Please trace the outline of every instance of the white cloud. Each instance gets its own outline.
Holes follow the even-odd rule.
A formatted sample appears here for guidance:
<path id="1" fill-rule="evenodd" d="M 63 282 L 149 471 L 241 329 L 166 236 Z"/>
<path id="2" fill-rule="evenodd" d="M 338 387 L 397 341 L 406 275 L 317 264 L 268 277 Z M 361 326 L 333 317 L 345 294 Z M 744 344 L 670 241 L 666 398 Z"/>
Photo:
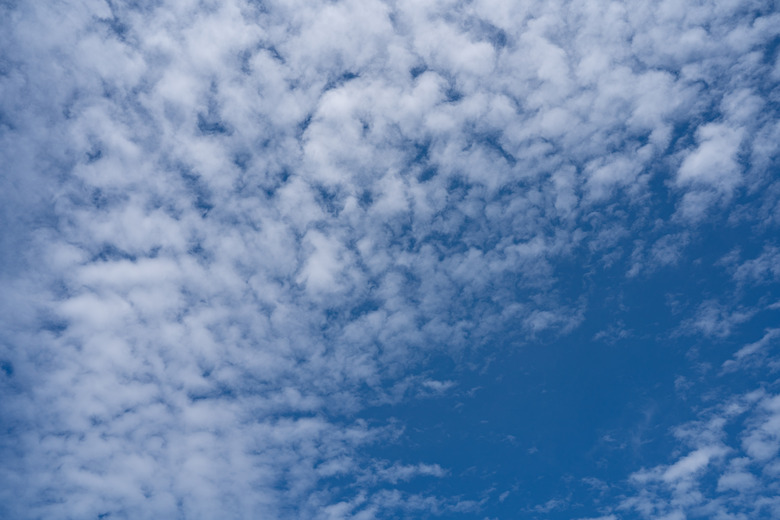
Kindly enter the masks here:
<path id="1" fill-rule="evenodd" d="M 636 491 L 620 501 L 617 511 L 635 511 L 642 518 L 687 518 L 693 516 L 704 515 L 715 518 L 750 517 L 765 511 L 771 516 L 778 509 L 775 486 L 771 474 L 777 458 L 778 436 L 779 429 L 774 426 L 777 421 L 778 398 L 760 390 L 731 398 L 707 411 L 700 420 L 681 425 L 675 432 L 680 441 L 695 448 L 672 463 L 637 472 L 631 478 Z M 733 444 L 725 428 L 737 431 L 740 442 Z"/>
<path id="2" fill-rule="evenodd" d="M 722 124 L 708 123 L 700 127 L 697 132 L 698 147 L 685 157 L 678 172 L 677 181 L 679 185 L 698 184 L 714 187 L 717 191 L 729 192 L 740 183 L 740 170 L 736 157 L 741 140 L 741 131 Z"/>
<path id="3" fill-rule="evenodd" d="M 755 313 L 757 309 L 745 308 L 733 308 L 729 305 L 720 303 L 713 300 L 709 300 L 699 304 L 695 317 L 682 324 L 683 330 L 693 330 L 706 336 L 722 337 L 726 337 L 731 334 L 733 329 L 740 324 L 749 320 Z"/>
<path id="4" fill-rule="evenodd" d="M 723 370 L 730 372 L 750 365 L 752 361 L 764 361 L 763 351 L 774 342 L 775 338 L 780 337 L 780 329 L 772 329 L 767 330 L 762 338 L 741 348 L 733 355 L 733 359 L 728 360 L 723 363 Z M 754 357 L 758 357 L 760 359 L 753 360 Z"/>
<path id="5" fill-rule="evenodd" d="M 695 451 L 676 462 L 664 471 L 661 478 L 666 482 L 676 482 L 690 477 L 694 474 L 707 466 L 712 458 L 722 456 L 726 450 L 719 447 L 707 447 Z"/>
<path id="6" fill-rule="evenodd" d="M 646 234 L 648 261 L 638 253 L 635 263 L 675 266 L 691 236 L 668 222 L 666 237 L 647 231 L 657 196 L 650 184 L 658 175 L 677 190 L 669 196 L 688 216 L 702 215 L 762 173 L 743 170 L 744 156 L 770 156 L 778 150 L 770 117 L 759 116 L 768 96 L 757 87 L 772 67 L 747 58 L 777 34 L 776 15 L 746 16 L 733 4 L 670 3 L 642 8 L 603 2 L 310 2 L 243 1 L 115 4 L 97 1 L 11 4 L 1 6 L 0 157 L 9 182 L 2 198 L 3 327 L 3 355 L 13 363 L 17 391 L 2 405 L 18 423 L 13 455 L 0 476 L 8 517 L 124 515 L 141 518 L 188 516 L 369 518 L 395 511 L 475 511 L 480 502 L 409 494 L 372 485 L 426 475 L 444 477 L 447 468 L 408 460 L 379 464 L 367 459 L 366 445 L 392 437 L 392 429 L 345 419 L 368 404 L 447 392 L 457 381 L 414 377 L 428 350 L 454 353 L 480 346 L 519 323 L 528 337 L 575 328 L 586 317 L 587 297 L 561 294 L 557 265 L 582 250 L 604 267 L 618 261 L 636 233 Z M 713 301 L 703 305 L 690 325 L 704 335 L 726 336 L 749 312 L 731 312 Z M 771 459 L 777 435 L 769 418 L 743 441 L 751 457 Z M 669 482 L 691 478 L 721 454 L 700 453 L 665 469 Z M 734 275 L 747 281 L 775 280 L 771 248 Z M 326 483 L 334 476 L 353 477 L 357 467 L 369 475 L 341 494 Z M 663 174 L 670 146 L 680 161 L 676 175 Z M 719 107 L 721 120 L 698 123 L 710 107 Z M 681 138 L 673 135 L 688 122 L 699 127 Z M 424 391 L 404 393 L 405 381 L 413 381 Z"/>
<path id="7" fill-rule="evenodd" d="M 764 283 L 776 280 L 780 277 L 780 251 L 775 247 L 769 246 L 765 246 L 761 254 L 757 257 L 753 259 L 744 261 L 740 265 L 735 266 L 734 279 L 741 283 Z"/>

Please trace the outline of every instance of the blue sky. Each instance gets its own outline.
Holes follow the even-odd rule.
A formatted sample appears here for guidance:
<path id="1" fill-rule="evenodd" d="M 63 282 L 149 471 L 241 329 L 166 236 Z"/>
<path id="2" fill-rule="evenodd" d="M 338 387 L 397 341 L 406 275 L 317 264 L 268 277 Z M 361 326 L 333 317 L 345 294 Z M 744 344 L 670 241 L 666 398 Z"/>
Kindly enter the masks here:
<path id="1" fill-rule="evenodd" d="M 777 518 L 780 514 L 780 352 L 780 164 L 780 13 L 773 1 L 678 1 L 641 5 L 601 1 L 194 1 L 84 1 L 0 3 L 0 278 L 0 514 L 3 518 L 358 519 L 404 518 L 642 520 Z"/>

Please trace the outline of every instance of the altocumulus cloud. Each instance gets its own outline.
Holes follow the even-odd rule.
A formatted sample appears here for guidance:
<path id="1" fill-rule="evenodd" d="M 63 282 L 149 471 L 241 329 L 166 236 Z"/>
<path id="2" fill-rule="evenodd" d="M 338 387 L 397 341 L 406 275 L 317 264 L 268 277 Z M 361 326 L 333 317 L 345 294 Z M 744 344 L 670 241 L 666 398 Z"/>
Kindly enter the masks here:
<path id="1" fill-rule="evenodd" d="M 437 355 L 479 368 L 509 347 L 533 348 L 535 340 L 569 334 L 585 322 L 596 273 L 618 267 L 618 280 L 641 279 L 682 263 L 712 222 L 749 228 L 760 242 L 780 225 L 780 184 L 777 179 L 780 16 L 773 2 L 664 2 L 639 6 L 620 2 L 398 1 L 6 1 L 0 7 L 0 148 L 2 167 L 2 267 L 0 512 L 7 518 L 389 518 L 483 514 L 484 497 L 451 494 L 443 484 L 453 474 L 437 460 L 390 460 L 372 454 L 375 446 L 402 441 L 403 421 L 360 418 L 366 407 L 404 404 L 458 391 L 458 372 L 434 380 L 426 372 Z M 625 474 L 620 490 L 600 504 L 602 518 L 684 518 L 688 515 L 778 514 L 780 402 L 770 383 L 725 396 L 673 431 L 677 459 Z M 768 242 L 756 251 L 731 247 L 715 265 L 729 282 L 681 315 L 674 337 L 726 338 L 757 314 L 777 311 L 778 244 Z M 724 361 L 722 374 L 760 370 L 765 382 L 776 375 L 777 328 L 769 328 Z"/>

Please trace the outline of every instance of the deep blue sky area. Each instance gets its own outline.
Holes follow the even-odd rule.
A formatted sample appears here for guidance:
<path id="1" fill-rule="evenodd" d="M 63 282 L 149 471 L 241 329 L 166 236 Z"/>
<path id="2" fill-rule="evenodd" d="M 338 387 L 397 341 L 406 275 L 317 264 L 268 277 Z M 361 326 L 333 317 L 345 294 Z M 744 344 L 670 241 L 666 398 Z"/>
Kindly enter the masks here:
<path id="1" fill-rule="evenodd" d="M 477 369 L 460 370 L 448 359 L 432 360 L 433 374 L 441 378 L 457 372 L 458 388 L 450 398 L 428 398 L 415 403 L 369 409 L 362 417 L 375 418 L 401 415 L 406 428 L 400 442 L 387 446 L 382 457 L 445 461 L 459 485 L 452 485 L 453 494 L 466 494 L 476 489 L 495 497 L 510 492 L 492 511 L 501 518 L 571 518 L 571 514 L 598 515 L 601 494 L 589 479 L 611 482 L 621 479 L 626 467 L 640 467 L 666 462 L 675 447 L 669 432 L 674 426 L 696 417 L 696 412 L 715 396 L 680 393 L 674 382 L 681 377 L 692 379 L 709 393 L 747 392 L 756 386 L 751 377 L 718 378 L 706 364 L 718 367 L 742 344 L 754 342 L 763 329 L 777 322 L 777 310 L 756 315 L 750 327 L 734 333 L 732 339 L 702 343 L 678 330 L 679 320 L 669 298 L 690 300 L 682 304 L 691 305 L 728 290 L 729 276 L 712 264 L 739 242 L 724 242 L 724 235 L 737 235 L 730 229 L 691 249 L 702 255 L 688 264 L 665 270 L 649 280 L 645 277 L 613 286 L 609 272 L 588 277 L 588 308 L 579 327 L 563 336 L 524 341 L 522 331 L 504 331 L 504 337 L 492 341 L 473 357 L 489 360 Z M 528 503 L 565 499 L 567 507 L 533 512 Z M 622 338 L 618 330 L 630 331 Z"/>
<path id="2" fill-rule="evenodd" d="M 55 1 L 0 3 L 0 518 L 13 520 L 150 519 L 378 520 L 382 519 L 739 520 L 780 518 L 780 18 L 775 1 L 677 1 L 640 5 L 617 1 L 393 0 Z"/>

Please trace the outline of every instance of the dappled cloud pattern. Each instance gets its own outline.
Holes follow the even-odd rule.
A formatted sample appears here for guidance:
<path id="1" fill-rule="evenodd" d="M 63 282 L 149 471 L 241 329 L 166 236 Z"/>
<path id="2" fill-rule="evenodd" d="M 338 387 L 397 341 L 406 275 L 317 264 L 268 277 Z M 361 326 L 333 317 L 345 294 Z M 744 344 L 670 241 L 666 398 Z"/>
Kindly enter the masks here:
<path id="1" fill-rule="evenodd" d="M 620 2 L 397 1 L 5 1 L 0 7 L 0 161 L 3 165 L 2 228 L 0 514 L 8 518 L 368 518 L 487 516 L 483 497 L 457 495 L 429 483 L 414 490 L 403 483 L 454 477 L 440 460 L 390 460 L 372 455 L 373 446 L 400 441 L 403 420 L 368 420 L 359 414 L 368 407 L 436 398 L 457 388 L 457 373 L 441 380 L 426 376 L 431 358 L 447 356 L 464 365 L 534 344 L 541 338 L 566 336 L 585 322 L 597 274 L 616 269 L 615 285 L 675 268 L 714 223 L 748 227 L 765 247 L 747 252 L 730 243 L 716 267 L 730 282 L 680 315 L 676 337 L 725 338 L 761 312 L 777 312 L 780 252 L 770 238 L 780 223 L 779 143 L 780 17 L 773 2 L 687 1 L 632 5 Z M 725 395 L 675 430 L 679 457 L 626 473 L 618 491 L 599 504 L 603 518 L 745 518 L 745 514 L 778 514 L 780 398 L 770 383 L 776 375 L 776 328 L 756 335 L 716 371 L 756 373 L 756 387 Z"/>

